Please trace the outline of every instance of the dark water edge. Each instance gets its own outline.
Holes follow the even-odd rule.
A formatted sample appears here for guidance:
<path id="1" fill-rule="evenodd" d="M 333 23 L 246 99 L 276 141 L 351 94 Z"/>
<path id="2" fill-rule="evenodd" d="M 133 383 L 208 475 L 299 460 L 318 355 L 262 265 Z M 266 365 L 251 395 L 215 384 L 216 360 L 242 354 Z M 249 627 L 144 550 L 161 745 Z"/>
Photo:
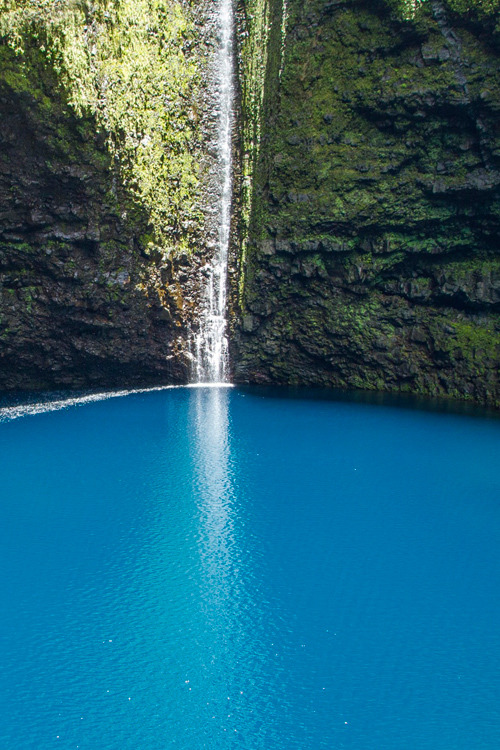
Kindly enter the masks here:
<path id="1" fill-rule="evenodd" d="M 309 387 L 305 386 L 288 386 L 238 385 L 237 388 L 242 391 L 265 397 L 298 399 L 372 405 L 456 415 L 496 419 L 500 418 L 500 409 L 481 405 L 471 401 L 448 398 L 429 397 L 407 393 L 400 393 L 366 390 L 347 390 Z"/>
<path id="2" fill-rule="evenodd" d="M 14 405 L 0 426 L 0 599 L 4 609 L 0 624 L 0 750 L 163 750 L 167 748 L 233 750 L 492 750 L 499 745 L 500 521 L 499 422 L 349 402 L 330 393 L 298 389 L 170 388 L 154 392 L 124 393 L 57 394 L 57 400 Z M 35 413 L 36 419 L 14 418 Z"/>
<path id="3" fill-rule="evenodd" d="M 56 411 L 73 406 L 81 406 L 109 399 L 154 392 L 187 387 L 183 385 L 152 385 L 141 387 L 117 389 L 96 389 L 76 390 L 0 392 L 0 423 L 23 416 L 32 415 L 49 411 Z"/>
<path id="4" fill-rule="evenodd" d="M 331 388 L 303 386 L 288 386 L 227 384 L 237 390 L 257 397 L 315 401 L 325 401 L 397 408 L 478 418 L 500 419 L 500 409 L 478 404 L 472 401 L 421 396 L 416 394 L 387 392 L 368 390 L 346 390 Z M 194 387 L 194 384 L 164 384 L 130 388 L 89 389 L 44 391 L 0 391 L 0 423 L 6 417 L 2 414 L 2 410 L 25 407 L 39 407 L 43 412 L 43 405 L 53 405 L 64 409 L 64 402 L 69 402 L 66 406 L 88 403 L 110 397 L 118 397 L 136 393 L 144 393 L 177 388 Z M 204 384 L 195 384 L 201 388 Z"/>
<path id="5" fill-rule="evenodd" d="M 117 395 L 123 393 L 144 392 L 157 390 L 166 387 L 173 387 L 175 386 L 160 386 L 129 387 L 117 388 L 74 389 L 65 389 L 34 391 L 25 390 L 15 391 L 0 391 L 0 408 L 7 408 L 19 406 L 41 404 L 45 403 L 49 404 L 69 400 L 77 400 L 107 394 L 112 394 Z"/>

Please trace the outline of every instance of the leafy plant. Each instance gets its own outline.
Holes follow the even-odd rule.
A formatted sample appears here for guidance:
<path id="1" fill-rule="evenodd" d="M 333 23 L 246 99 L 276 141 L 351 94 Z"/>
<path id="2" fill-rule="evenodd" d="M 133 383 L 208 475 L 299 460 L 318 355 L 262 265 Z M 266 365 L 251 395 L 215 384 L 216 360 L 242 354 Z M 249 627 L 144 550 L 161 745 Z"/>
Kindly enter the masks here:
<path id="1" fill-rule="evenodd" d="M 445 4 L 450 10 L 463 15 L 474 14 L 481 18 L 494 15 L 500 10 L 500 0 L 445 0 Z M 404 18 L 408 19 L 413 18 L 419 9 L 429 5 L 430 0 L 386 0 L 386 2 L 400 14 Z"/>
<path id="2" fill-rule="evenodd" d="M 193 203 L 198 177 L 195 93 L 198 85 L 197 59 L 192 53 L 193 29 L 181 4 L 174 0 L 25 0 L 0 0 L 0 35 L 19 57 L 21 65 L 33 65 L 33 50 L 39 50 L 43 64 L 51 68 L 64 91 L 68 102 L 77 115 L 92 113 L 107 136 L 108 148 L 118 163 L 127 187 L 149 211 L 153 228 L 152 241 L 166 252 L 189 244 L 189 229 L 199 221 L 199 212 Z"/>

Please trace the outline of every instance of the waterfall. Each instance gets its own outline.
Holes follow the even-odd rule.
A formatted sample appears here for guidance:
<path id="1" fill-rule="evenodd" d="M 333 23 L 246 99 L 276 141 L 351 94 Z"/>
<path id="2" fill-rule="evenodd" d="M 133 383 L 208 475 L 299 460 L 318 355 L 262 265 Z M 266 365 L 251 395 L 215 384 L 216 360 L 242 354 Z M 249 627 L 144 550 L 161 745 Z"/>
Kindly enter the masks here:
<path id="1" fill-rule="evenodd" d="M 195 338 L 195 377 L 198 382 L 223 382 L 227 380 L 228 360 L 228 347 L 226 314 L 228 255 L 230 234 L 232 188 L 232 134 L 234 87 L 233 54 L 233 30 L 234 26 L 232 0 L 219 0 L 217 14 L 219 47 L 216 68 L 217 87 L 219 92 L 217 138 L 217 150 L 218 170 L 220 181 L 220 203 L 218 219 L 218 236 L 216 249 L 213 257 L 206 267 L 207 282 L 200 317 L 199 331 Z"/>

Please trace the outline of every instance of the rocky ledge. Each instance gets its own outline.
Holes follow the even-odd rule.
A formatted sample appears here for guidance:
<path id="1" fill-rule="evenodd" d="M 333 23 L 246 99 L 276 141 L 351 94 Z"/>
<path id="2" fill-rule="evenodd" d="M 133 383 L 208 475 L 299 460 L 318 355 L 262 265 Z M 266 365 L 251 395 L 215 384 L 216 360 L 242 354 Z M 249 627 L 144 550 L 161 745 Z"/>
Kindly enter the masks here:
<path id="1" fill-rule="evenodd" d="M 241 68 L 254 71 L 257 55 L 265 66 L 260 139 L 246 130 L 242 217 L 249 225 L 241 250 L 241 278 L 233 299 L 235 377 L 238 382 L 309 384 L 400 391 L 463 398 L 499 405 L 500 319 L 500 142 L 498 126 L 500 109 L 499 38 L 494 19 L 455 14 L 438 0 L 423 4 L 414 19 L 402 20 L 384 1 L 272 2 L 265 57 L 247 41 L 260 33 L 250 15 L 240 14 Z M 253 118 L 251 88 L 243 88 L 243 117 Z"/>

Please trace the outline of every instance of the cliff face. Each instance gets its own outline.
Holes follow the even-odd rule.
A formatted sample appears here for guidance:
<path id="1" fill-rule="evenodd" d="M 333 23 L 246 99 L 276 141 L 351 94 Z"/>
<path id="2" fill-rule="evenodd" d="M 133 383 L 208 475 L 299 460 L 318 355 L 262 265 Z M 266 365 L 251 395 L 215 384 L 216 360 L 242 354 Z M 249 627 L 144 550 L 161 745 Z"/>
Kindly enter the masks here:
<path id="1" fill-rule="evenodd" d="M 500 107 L 499 36 L 491 16 L 479 19 L 471 13 L 456 14 L 439 0 L 425 2 L 412 20 L 404 20 L 383 1 L 365 0 L 291 0 L 266 4 L 267 16 L 259 12 L 259 0 L 249 0 L 240 6 L 239 25 L 243 136 L 239 218 L 241 230 L 239 284 L 233 296 L 233 355 L 236 381 L 313 384 L 404 391 L 475 399 L 481 402 L 500 403 L 498 364 L 500 360 L 500 152 L 499 113 Z M 268 45 L 255 43 L 264 36 Z"/>
<path id="2" fill-rule="evenodd" d="M 192 369 L 190 340 L 197 323 L 203 263 L 217 232 L 210 210 L 215 198 L 213 145 L 215 116 L 210 76 L 215 46 L 215 27 L 209 3 L 197 3 L 195 18 L 189 3 L 134 1 L 82 3 L 37 1 L 1 4 L 0 42 L 0 390 L 186 382 Z"/>
<path id="3" fill-rule="evenodd" d="M 500 222 L 499 35 L 491 10 L 498 0 L 473 0 L 484 13 L 465 12 L 466 0 L 238 0 L 240 124 L 236 138 L 241 163 L 236 175 L 230 315 L 234 379 L 238 382 L 289 383 L 404 391 L 452 396 L 499 404 L 500 290 L 499 226 Z M 213 80 L 217 30 L 212 0 L 60 0 L 0 1 L 0 390 L 185 382 L 193 371 L 191 350 L 202 302 L 205 262 L 218 240 L 217 93 Z"/>
<path id="4" fill-rule="evenodd" d="M 123 189 L 103 139 L 92 119 L 77 119 L 53 90 L 45 100 L 3 85 L 0 96 L 0 136 L 1 140 L 0 183 L 1 224 L 0 247 L 0 388 L 35 388 L 62 385 L 73 387 L 134 381 L 149 367 L 154 374 L 165 377 L 173 324 L 163 311 L 158 299 L 139 289 L 143 276 L 150 277 L 151 268 L 141 250 L 140 238 L 149 224 L 144 211 L 135 213 L 133 226 L 127 214 L 135 208 Z M 179 363 L 171 374 L 180 378 Z"/>

